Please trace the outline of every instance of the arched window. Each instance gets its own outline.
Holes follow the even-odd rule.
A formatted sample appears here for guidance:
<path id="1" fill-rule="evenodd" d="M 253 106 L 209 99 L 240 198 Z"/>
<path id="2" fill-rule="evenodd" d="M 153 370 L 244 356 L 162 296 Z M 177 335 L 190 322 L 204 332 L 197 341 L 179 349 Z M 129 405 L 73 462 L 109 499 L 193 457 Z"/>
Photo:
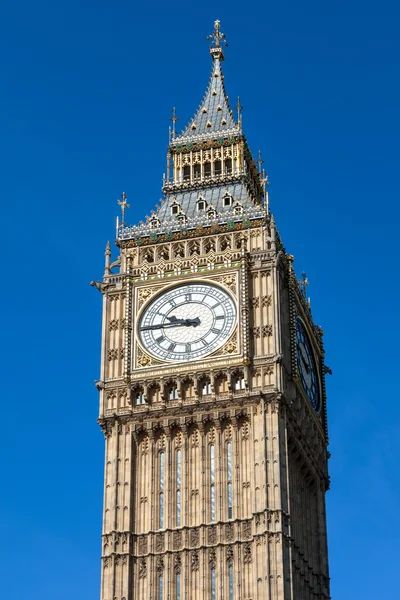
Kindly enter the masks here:
<path id="1" fill-rule="evenodd" d="M 183 169 L 183 180 L 185 181 L 189 181 L 190 179 L 190 167 L 189 165 L 185 165 Z"/>
<path id="2" fill-rule="evenodd" d="M 210 450 L 210 512 L 211 522 L 215 522 L 215 448 L 213 444 L 209 446 Z"/>
<path id="3" fill-rule="evenodd" d="M 158 588 L 159 586 L 158 595 L 158 600 L 163 600 L 163 576 L 161 573 L 159 576 L 159 583 Z"/>
<path id="4" fill-rule="evenodd" d="M 159 455 L 159 529 L 164 529 L 164 492 L 165 470 L 165 453 L 161 452 Z"/>
<path id="5" fill-rule="evenodd" d="M 199 180 L 201 177 L 201 165 L 199 164 L 195 164 L 193 168 L 193 172 L 194 180 Z"/>
<path id="6" fill-rule="evenodd" d="M 204 178 L 210 178 L 211 176 L 211 164 L 210 162 L 206 162 L 205 164 L 204 162 Z"/>
<path id="7" fill-rule="evenodd" d="M 228 175 L 232 173 L 232 159 L 225 159 L 225 174 L 227 174 Z"/>
<path id="8" fill-rule="evenodd" d="M 211 386 L 211 382 L 208 380 L 203 380 L 202 382 L 201 393 L 202 391 L 202 396 L 209 395 L 212 393 Z"/>
<path id="9" fill-rule="evenodd" d="M 214 174 L 217 178 L 218 177 L 221 175 L 222 171 L 222 164 L 220 160 L 218 160 L 214 162 Z"/>
<path id="10" fill-rule="evenodd" d="M 181 578 L 179 570 L 176 574 L 176 600 L 180 600 L 181 598 Z"/>
<path id="11" fill-rule="evenodd" d="M 178 389 L 176 384 L 173 384 L 169 386 L 168 391 L 168 396 L 169 400 L 173 400 L 178 399 Z"/>
<path id="12" fill-rule="evenodd" d="M 176 526 L 180 527 L 181 523 L 181 451 L 179 448 L 176 452 Z"/>
<path id="13" fill-rule="evenodd" d="M 241 375 L 236 375 L 234 381 L 234 387 L 235 391 L 237 391 L 245 389 L 245 380 L 243 376 Z"/>
<path id="14" fill-rule="evenodd" d="M 139 405 L 146 404 L 146 400 L 144 394 L 142 390 L 138 390 L 140 391 L 136 391 L 135 396 L 135 401 L 136 405 Z"/>
<path id="15" fill-rule="evenodd" d="M 232 519 L 233 510 L 232 505 L 233 507 L 232 481 L 232 445 L 230 441 L 227 444 L 227 497 L 228 515 L 228 519 Z"/>

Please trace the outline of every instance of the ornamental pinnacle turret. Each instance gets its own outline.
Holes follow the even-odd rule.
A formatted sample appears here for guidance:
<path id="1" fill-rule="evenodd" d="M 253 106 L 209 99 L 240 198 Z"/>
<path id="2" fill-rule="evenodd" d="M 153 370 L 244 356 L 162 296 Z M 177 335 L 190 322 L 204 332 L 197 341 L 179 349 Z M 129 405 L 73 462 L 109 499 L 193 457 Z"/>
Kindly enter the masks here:
<path id="1" fill-rule="evenodd" d="M 226 95 L 222 67 L 225 39 L 217 20 L 211 38 L 212 74 L 202 103 L 182 133 L 176 131 L 177 115 L 173 110 L 162 202 L 143 223 L 126 225 L 127 194 L 121 196 L 122 221 L 117 224 L 118 257 L 112 260 L 110 245 L 106 245 L 106 263 L 103 281 L 91 282 L 103 294 L 103 323 L 99 421 L 106 438 L 101 600 L 307 600 L 325 600 L 330 598 L 326 534 L 325 493 L 328 488 L 325 372 L 322 329 L 313 322 L 304 281 L 298 282 L 293 267 L 293 256 L 286 253 L 268 207 L 267 182 L 260 155 L 255 163 L 243 133 L 240 100 L 236 121 Z"/>

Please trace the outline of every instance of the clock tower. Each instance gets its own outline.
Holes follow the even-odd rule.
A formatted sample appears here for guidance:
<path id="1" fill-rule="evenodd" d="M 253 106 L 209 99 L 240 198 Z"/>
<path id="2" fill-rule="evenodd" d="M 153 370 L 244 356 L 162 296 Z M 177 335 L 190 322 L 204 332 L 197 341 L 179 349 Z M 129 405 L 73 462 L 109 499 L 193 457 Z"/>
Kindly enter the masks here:
<path id="1" fill-rule="evenodd" d="M 216 20 L 210 51 L 212 59 L 211 80 L 198 110 L 182 133 L 176 133 L 173 113 L 162 202 L 145 221 L 133 226 L 125 224 L 126 195 L 121 195 L 122 221 L 117 227 L 118 257 L 112 261 L 108 243 L 103 281 L 91 282 L 103 295 L 103 315 L 99 421 L 105 436 L 104 510 L 102 543 L 101 600 L 328 600 L 329 586 L 325 507 L 325 492 L 329 487 L 323 331 L 314 323 L 306 296 L 306 281 L 297 281 L 292 256 L 286 252 L 268 205 L 267 177 L 253 157 L 243 131 L 240 101 L 234 118 L 225 90 L 222 68 L 225 38 Z"/>

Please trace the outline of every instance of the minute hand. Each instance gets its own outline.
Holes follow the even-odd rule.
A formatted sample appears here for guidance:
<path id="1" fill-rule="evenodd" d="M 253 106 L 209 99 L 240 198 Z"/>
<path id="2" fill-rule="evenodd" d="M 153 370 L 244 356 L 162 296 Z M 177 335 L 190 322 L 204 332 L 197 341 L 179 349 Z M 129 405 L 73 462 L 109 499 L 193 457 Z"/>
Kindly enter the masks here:
<path id="1" fill-rule="evenodd" d="M 200 324 L 200 320 L 198 317 L 194 319 L 178 319 L 173 321 L 173 322 L 154 325 L 143 327 L 140 328 L 140 331 L 153 330 L 164 328 L 169 328 L 183 326 L 196 326 Z"/>

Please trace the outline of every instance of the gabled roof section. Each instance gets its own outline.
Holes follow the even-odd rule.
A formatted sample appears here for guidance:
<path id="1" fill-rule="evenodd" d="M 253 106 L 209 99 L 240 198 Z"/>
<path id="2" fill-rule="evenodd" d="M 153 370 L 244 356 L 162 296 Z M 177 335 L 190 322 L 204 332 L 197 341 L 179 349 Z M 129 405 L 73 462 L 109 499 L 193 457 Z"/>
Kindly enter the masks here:
<path id="1" fill-rule="evenodd" d="M 204 99 L 195 115 L 183 132 L 172 140 L 172 144 L 185 142 L 189 141 L 189 138 L 208 137 L 218 137 L 218 135 L 224 135 L 228 132 L 231 134 L 235 132 L 239 133 L 240 129 L 239 125 L 236 123 L 229 104 L 224 84 L 224 78 L 222 70 L 221 63 L 224 59 L 224 54 L 220 44 L 221 39 L 226 43 L 224 34 L 220 33 L 220 29 L 219 20 L 214 23 L 215 28 L 213 34 L 208 38 L 214 38 L 215 47 L 211 47 L 210 50 L 213 60 L 212 72 L 207 90 Z"/>

